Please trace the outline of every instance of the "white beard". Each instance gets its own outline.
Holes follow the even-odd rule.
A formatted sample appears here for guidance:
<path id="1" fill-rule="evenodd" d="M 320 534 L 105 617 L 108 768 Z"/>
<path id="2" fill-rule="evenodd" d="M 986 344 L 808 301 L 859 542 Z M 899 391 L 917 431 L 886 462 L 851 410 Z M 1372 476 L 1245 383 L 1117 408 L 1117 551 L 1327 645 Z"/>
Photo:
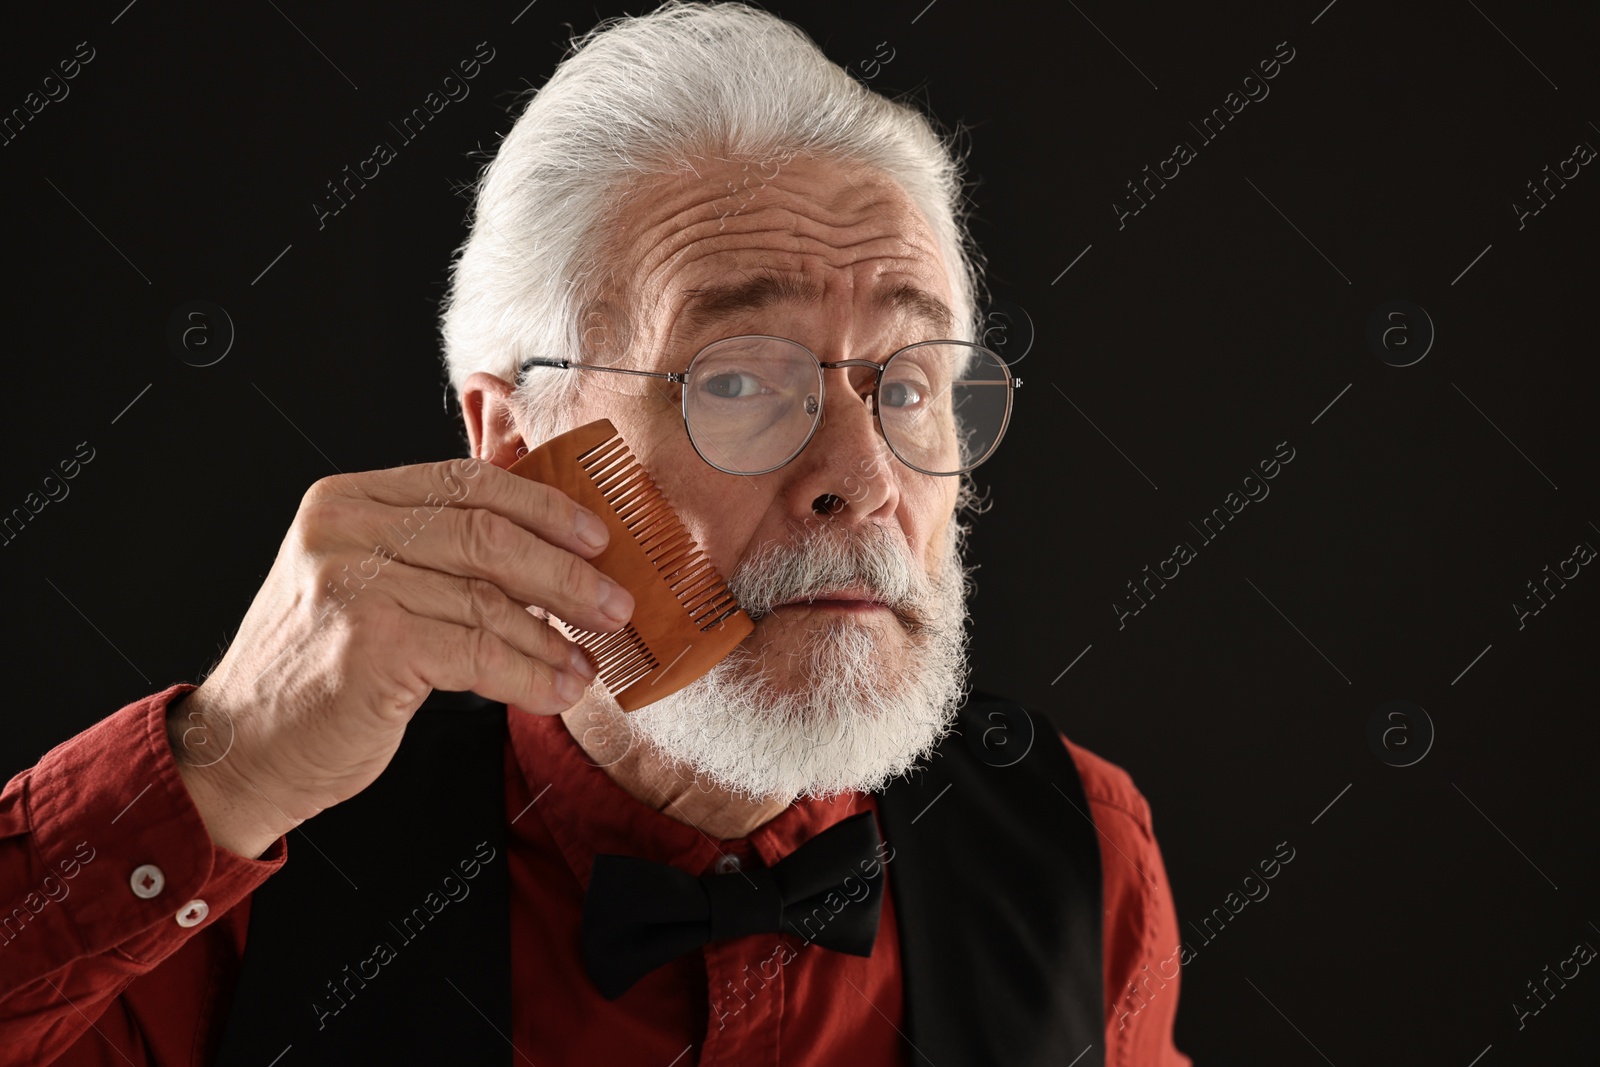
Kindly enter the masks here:
<path id="1" fill-rule="evenodd" d="M 904 773 L 949 733 L 966 695 L 966 571 L 960 559 L 969 529 L 953 513 L 945 536 L 946 553 L 931 580 L 885 526 L 866 526 L 853 535 L 814 534 L 795 548 L 771 544 L 747 558 L 729 578 L 729 587 L 749 615 L 759 622 L 777 603 L 843 585 L 861 585 L 888 604 L 908 638 L 899 649 L 881 639 L 879 626 L 896 626 L 881 615 L 876 627 L 848 615 L 815 615 L 802 646 L 792 652 L 791 689 L 778 689 L 763 656 L 742 646 L 698 680 L 636 712 L 624 715 L 635 741 L 649 746 L 684 773 L 748 799 L 790 802 L 801 796 L 825 798 L 852 791 L 876 792 Z M 603 685 L 591 690 L 612 713 L 623 714 Z"/>

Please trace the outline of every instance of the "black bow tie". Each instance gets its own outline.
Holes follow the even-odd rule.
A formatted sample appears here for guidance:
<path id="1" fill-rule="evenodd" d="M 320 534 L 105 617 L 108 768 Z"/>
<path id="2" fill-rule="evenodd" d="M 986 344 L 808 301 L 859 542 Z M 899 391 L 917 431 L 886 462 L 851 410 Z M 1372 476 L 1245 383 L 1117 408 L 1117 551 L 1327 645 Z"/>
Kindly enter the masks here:
<path id="1" fill-rule="evenodd" d="M 584 904 L 581 952 L 586 972 L 605 998 L 616 999 L 650 971 L 709 941 L 765 932 L 791 932 L 806 942 L 853 955 L 870 956 L 879 924 L 882 890 L 879 832 L 869 810 L 845 819 L 817 835 L 770 868 L 757 868 L 695 877 L 672 866 L 632 856 L 597 854 Z"/>

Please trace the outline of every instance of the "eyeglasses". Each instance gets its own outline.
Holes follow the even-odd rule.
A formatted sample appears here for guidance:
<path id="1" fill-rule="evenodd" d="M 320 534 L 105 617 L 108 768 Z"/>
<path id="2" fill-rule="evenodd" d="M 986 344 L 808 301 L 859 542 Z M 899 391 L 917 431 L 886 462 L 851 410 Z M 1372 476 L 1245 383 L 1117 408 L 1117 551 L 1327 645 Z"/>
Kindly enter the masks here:
<path id="1" fill-rule="evenodd" d="M 1008 425 L 1014 389 L 1022 385 L 998 354 L 978 344 L 952 340 L 923 341 L 899 349 L 882 363 L 861 359 L 824 362 L 799 342 L 768 335 L 742 335 L 713 341 L 698 352 L 684 372 L 655 372 L 574 362 L 566 359 L 529 358 L 520 365 L 522 374 L 536 366 L 607 371 L 668 380 L 682 386 L 682 415 L 690 441 L 704 462 L 725 473 L 754 476 L 777 470 L 795 458 L 815 435 L 825 403 L 824 369 L 868 367 L 876 373 L 871 408 L 878 429 L 897 458 L 919 473 L 950 477 L 973 469 L 993 455 Z"/>

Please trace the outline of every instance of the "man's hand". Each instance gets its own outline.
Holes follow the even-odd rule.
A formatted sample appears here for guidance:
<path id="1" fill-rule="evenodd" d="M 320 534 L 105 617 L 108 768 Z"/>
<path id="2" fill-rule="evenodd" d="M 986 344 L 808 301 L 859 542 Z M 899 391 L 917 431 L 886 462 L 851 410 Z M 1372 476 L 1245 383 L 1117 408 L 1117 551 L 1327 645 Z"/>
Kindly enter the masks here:
<path id="1" fill-rule="evenodd" d="M 169 738 L 187 786 L 216 843 L 247 857 L 259 856 L 282 832 L 365 789 L 387 767 L 413 714 L 433 689 L 466 690 L 537 713 L 558 714 L 576 703 L 595 674 L 577 647 L 527 608 L 537 607 L 586 630 L 613 631 L 632 617 L 633 598 L 587 562 L 606 545 L 606 525 L 560 490 L 472 459 L 329 477 L 314 484 L 305 495 L 266 581 L 256 595 L 227 653 L 202 685 L 169 709 Z"/>

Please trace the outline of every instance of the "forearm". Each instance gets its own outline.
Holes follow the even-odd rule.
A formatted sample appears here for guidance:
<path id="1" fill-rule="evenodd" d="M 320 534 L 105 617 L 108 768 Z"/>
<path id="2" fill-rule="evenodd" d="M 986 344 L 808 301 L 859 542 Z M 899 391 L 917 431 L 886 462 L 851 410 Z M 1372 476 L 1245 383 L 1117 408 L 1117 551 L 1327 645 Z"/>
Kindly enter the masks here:
<path id="1" fill-rule="evenodd" d="M 51 750 L 32 768 L 14 777 L 0 794 L 0 1047 L 31 1062 L 50 1063 L 87 1032 L 134 980 L 152 970 L 244 898 L 285 861 L 285 843 L 272 840 L 251 859 L 216 848 L 170 749 L 165 720 L 168 705 L 188 687 L 176 687 L 132 704 Z"/>

